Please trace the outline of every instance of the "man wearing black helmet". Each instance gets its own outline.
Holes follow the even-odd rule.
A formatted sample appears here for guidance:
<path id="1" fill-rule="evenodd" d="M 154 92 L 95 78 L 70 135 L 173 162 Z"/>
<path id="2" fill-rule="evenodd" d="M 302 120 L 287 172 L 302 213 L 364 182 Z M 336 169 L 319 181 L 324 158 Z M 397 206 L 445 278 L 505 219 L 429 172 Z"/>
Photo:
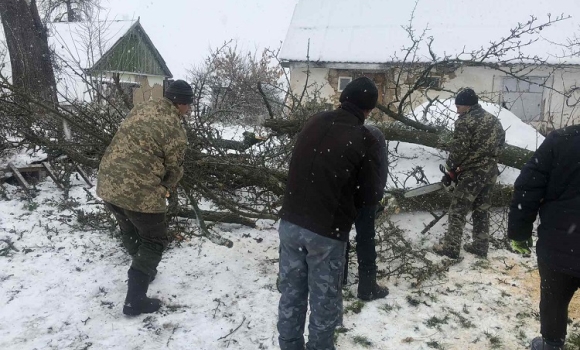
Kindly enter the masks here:
<path id="1" fill-rule="evenodd" d="M 128 274 L 128 290 L 123 309 L 125 315 L 136 315 L 155 312 L 161 307 L 160 300 L 146 297 L 149 282 L 155 277 L 157 267 L 168 242 L 165 218 L 167 193 L 175 188 L 183 175 L 183 164 L 187 140 L 186 132 L 182 122 L 182 117 L 190 112 L 190 105 L 193 101 L 193 92 L 191 86 L 183 80 L 177 80 L 169 85 L 163 99 L 149 101 L 135 106 L 121 124 L 101 160 L 97 181 L 97 194 L 116 218 L 121 231 L 123 245 L 133 258 Z"/>
<path id="2" fill-rule="evenodd" d="M 446 162 L 446 172 L 441 181 L 447 186 L 456 183 L 455 189 L 452 193 L 452 201 L 448 213 L 449 220 L 448 229 L 440 244 L 436 245 L 433 249 L 435 253 L 453 258 L 459 258 L 461 243 L 467 214 L 472 209 L 473 231 L 473 242 L 464 246 L 466 251 L 483 258 L 487 257 L 489 242 L 489 209 L 491 205 L 491 192 L 498 176 L 497 164 L 500 151 L 505 141 L 505 133 L 498 118 L 484 110 L 478 102 L 478 97 L 472 89 L 466 88 L 458 93 L 455 100 L 456 108 L 459 115 L 454 125 L 454 131 L 448 158 Z"/>

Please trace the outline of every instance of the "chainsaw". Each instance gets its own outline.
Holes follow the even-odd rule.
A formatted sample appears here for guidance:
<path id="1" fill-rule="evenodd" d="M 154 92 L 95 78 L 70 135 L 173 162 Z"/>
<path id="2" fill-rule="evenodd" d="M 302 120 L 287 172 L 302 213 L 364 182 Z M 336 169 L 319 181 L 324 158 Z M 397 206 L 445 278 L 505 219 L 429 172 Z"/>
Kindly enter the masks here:
<path id="1" fill-rule="evenodd" d="M 419 187 L 413 189 L 405 192 L 403 195 L 404 198 L 409 198 L 427 194 L 438 191 L 442 189 L 446 189 L 451 192 L 455 187 L 457 183 L 457 179 L 451 182 L 451 185 L 447 186 L 444 185 L 443 182 L 439 182 Z M 443 165 L 439 165 L 440 171 L 445 174 L 446 170 Z"/>

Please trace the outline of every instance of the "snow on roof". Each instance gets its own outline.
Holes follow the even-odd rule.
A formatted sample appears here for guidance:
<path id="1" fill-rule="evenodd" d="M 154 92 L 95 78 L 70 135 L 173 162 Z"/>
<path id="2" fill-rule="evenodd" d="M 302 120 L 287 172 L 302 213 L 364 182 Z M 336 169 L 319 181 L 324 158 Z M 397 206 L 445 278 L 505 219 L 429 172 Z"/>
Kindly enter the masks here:
<path id="1" fill-rule="evenodd" d="M 311 62 L 385 63 L 400 61 L 404 54 L 402 49 L 410 46 L 411 42 L 404 28 L 409 25 L 416 1 L 374 0 L 300 0 L 295 9 L 281 52 L 281 59 L 287 61 L 307 61 L 307 51 Z M 565 0 L 551 1 L 537 0 L 525 2 L 497 0 L 475 1 L 453 0 L 446 1 L 434 0 L 422 0 L 417 3 L 412 23 L 415 35 L 419 36 L 427 28 L 426 37 L 434 37 L 433 49 L 438 56 L 460 54 L 465 48 L 466 52 L 489 46 L 490 41 L 497 41 L 510 34 L 510 29 L 518 24 L 527 22 L 532 14 L 538 18 L 538 24 L 546 21 L 550 13 L 552 18 L 564 14 L 573 17 L 541 30 L 541 39 L 522 52 L 548 58 L 550 63 L 560 63 L 559 54 L 563 49 L 551 42 L 562 43 L 577 30 L 580 16 L 580 0 Z M 418 59 L 423 62 L 431 60 L 426 44 L 422 42 Z M 566 63 L 580 64 L 580 56 L 573 59 L 567 59 Z M 528 38 L 522 38 L 523 43 Z"/>
<path id="2" fill-rule="evenodd" d="M 48 43 L 55 54 L 55 63 L 60 68 L 55 71 L 60 102 L 65 102 L 69 100 L 79 100 L 86 101 L 90 99 L 91 92 L 84 80 L 88 77 L 83 73 L 102 57 L 136 22 L 132 21 L 95 21 L 97 22 L 48 23 L 49 33 Z"/>

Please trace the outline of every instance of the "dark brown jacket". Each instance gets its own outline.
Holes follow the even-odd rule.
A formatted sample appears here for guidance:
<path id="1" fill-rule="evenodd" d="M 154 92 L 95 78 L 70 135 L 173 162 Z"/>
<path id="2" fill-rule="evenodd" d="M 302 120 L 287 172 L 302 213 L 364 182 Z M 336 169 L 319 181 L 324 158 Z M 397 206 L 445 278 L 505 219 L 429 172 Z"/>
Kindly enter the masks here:
<path id="1" fill-rule="evenodd" d="M 339 109 L 314 115 L 308 121 L 297 138 L 290 163 L 289 174 L 283 205 L 280 214 L 281 218 L 318 234 L 346 242 L 357 212 L 357 208 L 379 204 L 382 194 L 379 166 L 379 143 L 369 130 L 363 126 L 364 116 L 361 109 L 346 101 Z"/>

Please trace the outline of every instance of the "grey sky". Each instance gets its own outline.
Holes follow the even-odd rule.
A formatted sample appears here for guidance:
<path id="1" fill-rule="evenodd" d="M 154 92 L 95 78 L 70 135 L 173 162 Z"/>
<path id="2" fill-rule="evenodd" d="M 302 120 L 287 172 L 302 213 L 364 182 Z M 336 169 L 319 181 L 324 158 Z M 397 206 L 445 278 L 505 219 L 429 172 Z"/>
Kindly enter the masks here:
<path id="1" fill-rule="evenodd" d="M 185 78 L 186 70 L 195 64 L 200 64 L 209 51 L 209 47 L 216 47 L 230 39 L 237 39 L 239 47 L 252 51 L 266 47 L 277 48 L 284 39 L 297 0 L 127 0 L 103 0 L 102 4 L 108 12 L 107 17 L 111 19 L 133 19 L 140 17 L 141 23 L 164 58 L 175 78 Z"/>

